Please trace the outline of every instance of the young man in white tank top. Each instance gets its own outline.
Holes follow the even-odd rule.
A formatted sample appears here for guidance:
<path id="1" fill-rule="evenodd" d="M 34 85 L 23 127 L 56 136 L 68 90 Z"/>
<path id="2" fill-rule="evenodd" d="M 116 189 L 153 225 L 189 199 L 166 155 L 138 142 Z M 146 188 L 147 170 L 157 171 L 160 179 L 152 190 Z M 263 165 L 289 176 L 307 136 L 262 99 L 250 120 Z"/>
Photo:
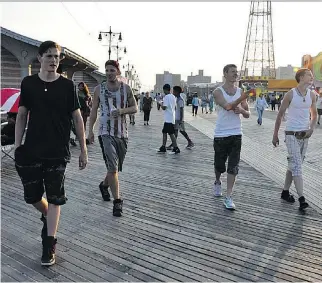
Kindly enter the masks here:
<path id="1" fill-rule="evenodd" d="M 215 196 L 222 196 L 220 176 L 226 171 L 226 162 L 228 158 L 227 175 L 227 193 L 224 204 L 227 209 L 234 210 L 235 206 L 232 199 L 232 192 L 239 166 L 242 138 L 241 119 L 240 114 L 245 118 L 249 118 L 250 114 L 249 108 L 246 99 L 249 93 L 245 93 L 239 88 L 235 86 L 238 76 L 237 68 L 236 65 L 230 64 L 224 67 L 223 72 L 225 79 L 225 84 L 215 90 L 214 95 L 215 102 L 218 106 L 218 111 L 214 136 L 214 143 L 213 143 L 215 154 L 214 163 L 216 178 L 214 185 L 214 192 Z"/>
<path id="2" fill-rule="evenodd" d="M 287 202 L 294 203 L 295 201 L 294 197 L 288 192 L 293 181 L 298 194 L 300 206 L 299 209 L 303 210 L 308 207 L 308 203 L 304 200 L 303 191 L 302 165 L 308 145 L 308 140 L 313 133 L 317 118 L 316 101 L 316 93 L 308 88 L 313 84 L 313 77 L 312 72 L 308 69 L 301 69 L 296 72 L 295 78 L 298 83 L 297 87 L 292 89 L 285 95 L 280 109 L 276 119 L 275 128 L 272 142 L 275 147 L 279 144 L 278 132 L 280 128 L 282 118 L 284 115 L 287 108 L 288 110 L 288 117 L 285 129 L 285 140 L 288 152 L 288 169 L 286 173 L 284 188 L 280 197 Z"/>

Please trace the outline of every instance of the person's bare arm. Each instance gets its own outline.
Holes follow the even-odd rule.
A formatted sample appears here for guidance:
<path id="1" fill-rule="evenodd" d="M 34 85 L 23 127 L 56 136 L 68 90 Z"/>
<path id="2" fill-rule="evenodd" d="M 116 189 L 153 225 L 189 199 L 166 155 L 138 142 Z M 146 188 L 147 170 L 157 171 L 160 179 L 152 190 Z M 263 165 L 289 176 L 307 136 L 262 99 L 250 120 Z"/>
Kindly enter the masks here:
<path id="1" fill-rule="evenodd" d="M 238 106 L 241 102 L 247 98 L 249 93 L 247 92 L 242 92 L 241 96 L 237 99 L 234 101 L 230 103 L 227 102 L 224 97 L 221 90 L 220 89 L 216 89 L 214 92 L 214 98 L 215 102 L 227 111 L 232 110 Z"/>
<path id="2" fill-rule="evenodd" d="M 249 106 L 246 100 L 243 100 L 241 103 L 241 109 L 240 113 L 242 114 L 244 118 L 249 118 L 250 116 Z"/>
<path id="3" fill-rule="evenodd" d="M 75 126 L 76 134 L 79 140 L 82 153 L 87 151 L 85 140 L 85 136 L 84 125 L 80 110 L 81 109 L 78 109 L 74 111 L 73 110 L 72 115 L 73 121 Z"/>
<path id="4" fill-rule="evenodd" d="M 285 94 L 285 95 L 278 113 L 276 119 L 274 131 L 274 136 L 277 137 L 280 127 L 282 119 L 283 118 L 286 111 L 289 106 L 290 103 L 292 99 L 292 91 L 290 91 Z"/>
<path id="5" fill-rule="evenodd" d="M 16 118 L 15 131 L 15 148 L 19 147 L 21 145 L 27 122 L 28 110 L 25 106 L 20 106 L 18 110 L 18 113 Z"/>
<path id="6" fill-rule="evenodd" d="M 317 120 L 317 114 L 316 97 L 316 93 L 313 91 L 310 93 L 312 102 L 310 109 L 311 116 L 310 127 L 309 131 L 307 131 L 305 138 L 309 138 L 313 133 Z"/>
<path id="7" fill-rule="evenodd" d="M 89 137 L 92 136 L 93 136 L 94 127 L 97 119 L 97 114 L 99 105 L 99 101 L 100 85 L 98 86 L 96 86 L 94 90 L 94 96 L 92 102 L 92 108 L 90 113 L 89 126 Z M 93 142 L 92 140 L 91 142 Z"/>
<path id="8" fill-rule="evenodd" d="M 136 101 L 132 90 L 130 86 L 126 85 L 127 93 L 127 97 L 128 107 L 119 110 L 121 115 L 128 114 L 133 114 L 137 113 L 138 109 Z"/>

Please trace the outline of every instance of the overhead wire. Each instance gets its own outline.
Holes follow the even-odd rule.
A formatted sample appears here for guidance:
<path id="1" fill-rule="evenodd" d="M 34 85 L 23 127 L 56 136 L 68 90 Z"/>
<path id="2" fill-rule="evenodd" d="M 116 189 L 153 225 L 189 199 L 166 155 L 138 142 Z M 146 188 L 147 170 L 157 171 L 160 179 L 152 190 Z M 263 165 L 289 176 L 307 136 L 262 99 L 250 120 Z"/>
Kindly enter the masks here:
<path id="1" fill-rule="evenodd" d="M 72 18 L 78 26 L 86 35 L 91 36 L 91 33 L 86 31 L 84 28 L 73 15 L 69 10 L 65 4 L 62 1 L 60 2 L 66 11 Z"/>

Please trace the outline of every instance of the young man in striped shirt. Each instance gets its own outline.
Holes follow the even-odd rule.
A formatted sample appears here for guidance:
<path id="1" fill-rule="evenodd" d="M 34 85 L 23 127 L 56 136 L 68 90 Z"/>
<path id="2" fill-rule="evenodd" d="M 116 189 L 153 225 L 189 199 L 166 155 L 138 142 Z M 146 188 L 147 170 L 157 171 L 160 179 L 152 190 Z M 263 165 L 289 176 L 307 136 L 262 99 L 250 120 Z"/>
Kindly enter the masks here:
<path id="1" fill-rule="evenodd" d="M 94 91 L 94 96 L 89 127 L 89 134 L 88 138 L 91 144 L 94 140 L 94 135 L 93 131 L 97 116 L 98 107 L 100 107 L 100 117 L 98 131 L 98 137 L 107 169 L 105 180 L 101 182 L 99 186 L 103 198 L 106 202 L 110 200 L 110 195 L 108 189 L 110 187 L 114 199 L 113 216 L 121 216 L 123 202 L 120 198 L 118 172 L 122 171 L 122 165 L 127 151 L 128 135 L 126 119 L 126 114 L 133 114 L 137 112 L 137 104 L 134 95 L 130 86 L 116 79 L 120 75 L 119 62 L 112 60 L 108 60 L 105 65 L 107 81 L 97 86 Z"/>

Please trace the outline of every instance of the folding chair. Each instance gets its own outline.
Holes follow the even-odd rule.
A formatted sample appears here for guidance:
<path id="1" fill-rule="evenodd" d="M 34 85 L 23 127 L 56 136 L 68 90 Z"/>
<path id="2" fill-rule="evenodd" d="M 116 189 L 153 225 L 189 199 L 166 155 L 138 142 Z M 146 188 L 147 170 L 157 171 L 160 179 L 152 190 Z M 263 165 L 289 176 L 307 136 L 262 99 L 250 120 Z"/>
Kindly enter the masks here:
<path id="1" fill-rule="evenodd" d="M 2 158 L 0 159 L 5 159 L 3 158 L 8 157 L 14 161 L 14 159 L 10 154 L 11 152 L 14 148 L 14 143 L 10 144 L 2 145 L 1 143 L 1 152 L 5 155 L 0 157 Z M 2 130 L 2 127 L 8 124 L 8 122 L 6 121 L 2 122 L 1 120 L 1 128 Z M 3 115 L 5 115 L 8 113 L 5 111 L 1 111 L 1 118 L 2 120 Z"/>

